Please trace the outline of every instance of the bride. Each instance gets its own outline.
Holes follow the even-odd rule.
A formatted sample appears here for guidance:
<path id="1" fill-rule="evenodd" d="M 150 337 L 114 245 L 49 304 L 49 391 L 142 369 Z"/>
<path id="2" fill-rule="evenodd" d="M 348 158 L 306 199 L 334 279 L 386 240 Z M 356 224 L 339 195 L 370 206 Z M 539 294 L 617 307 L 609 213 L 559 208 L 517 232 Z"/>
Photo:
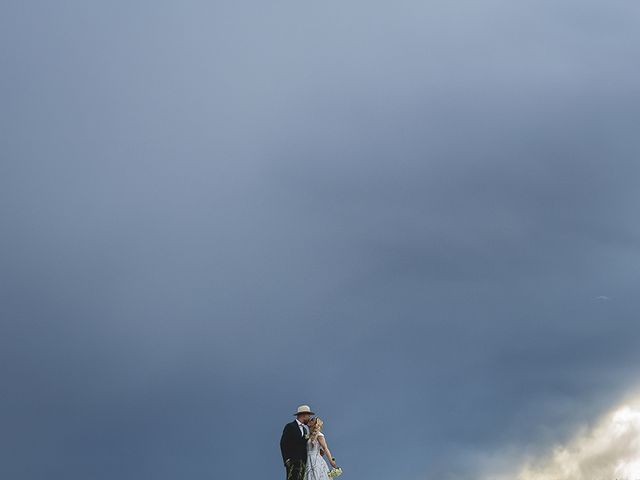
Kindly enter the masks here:
<path id="1" fill-rule="evenodd" d="M 323 454 L 325 454 L 333 468 L 337 468 L 335 460 L 332 456 L 322 431 L 323 422 L 319 417 L 315 417 L 308 422 L 310 432 L 307 447 L 307 459 L 305 475 L 305 480 L 327 480 L 329 469 L 323 458 Z"/>

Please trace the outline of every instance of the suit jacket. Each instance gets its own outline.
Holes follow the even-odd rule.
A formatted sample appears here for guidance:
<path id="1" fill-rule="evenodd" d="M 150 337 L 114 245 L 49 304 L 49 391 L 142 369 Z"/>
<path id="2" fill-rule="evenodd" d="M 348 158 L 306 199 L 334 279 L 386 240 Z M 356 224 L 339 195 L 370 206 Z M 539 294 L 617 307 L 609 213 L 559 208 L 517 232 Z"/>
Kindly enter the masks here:
<path id="1" fill-rule="evenodd" d="M 307 441 L 302 434 L 297 422 L 294 419 L 294 421 L 285 425 L 280 442 L 280 447 L 284 463 L 287 459 L 296 460 L 301 460 L 306 461 L 307 457 Z"/>

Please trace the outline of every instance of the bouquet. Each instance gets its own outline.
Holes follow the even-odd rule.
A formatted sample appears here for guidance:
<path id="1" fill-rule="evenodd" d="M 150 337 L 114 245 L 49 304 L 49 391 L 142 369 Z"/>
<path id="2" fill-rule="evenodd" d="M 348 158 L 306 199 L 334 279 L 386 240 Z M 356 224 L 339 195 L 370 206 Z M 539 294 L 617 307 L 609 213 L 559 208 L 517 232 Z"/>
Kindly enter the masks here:
<path id="1" fill-rule="evenodd" d="M 338 468 L 334 468 L 329 471 L 328 474 L 329 478 L 334 478 L 339 476 L 343 473 L 341 468 L 339 466 Z"/>

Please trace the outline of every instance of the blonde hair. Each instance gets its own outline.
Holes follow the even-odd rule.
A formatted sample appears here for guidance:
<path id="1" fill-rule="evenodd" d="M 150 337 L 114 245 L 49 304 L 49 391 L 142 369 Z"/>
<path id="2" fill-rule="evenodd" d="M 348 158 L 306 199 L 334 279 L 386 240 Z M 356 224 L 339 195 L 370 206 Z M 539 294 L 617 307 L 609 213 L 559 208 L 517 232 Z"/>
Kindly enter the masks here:
<path id="1" fill-rule="evenodd" d="M 323 422 L 319 417 L 315 417 L 309 422 L 310 428 L 310 440 L 315 441 L 317 440 L 318 435 L 321 431 L 323 426 Z"/>

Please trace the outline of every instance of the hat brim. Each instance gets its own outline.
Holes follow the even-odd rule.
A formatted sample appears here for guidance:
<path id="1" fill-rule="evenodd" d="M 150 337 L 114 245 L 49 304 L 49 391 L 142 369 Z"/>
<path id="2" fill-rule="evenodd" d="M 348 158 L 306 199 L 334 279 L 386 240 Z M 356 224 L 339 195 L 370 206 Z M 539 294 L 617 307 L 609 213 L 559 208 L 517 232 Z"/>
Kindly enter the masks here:
<path id="1" fill-rule="evenodd" d="M 316 414 L 313 412 L 298 412 L 292 415 L 296 416 L 301 415 L 303 414 L 307 414 L 314 415 Z"/>

